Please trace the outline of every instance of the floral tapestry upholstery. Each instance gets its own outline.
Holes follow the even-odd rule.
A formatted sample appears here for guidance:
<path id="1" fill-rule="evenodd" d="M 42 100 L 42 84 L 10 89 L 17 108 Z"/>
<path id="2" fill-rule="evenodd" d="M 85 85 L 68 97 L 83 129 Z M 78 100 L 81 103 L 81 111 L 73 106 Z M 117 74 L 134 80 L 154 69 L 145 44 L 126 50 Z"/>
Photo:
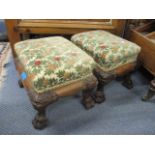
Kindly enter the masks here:
<path id="1" fill-rule="evenodd" d="M 141 49 L 139 46 L 134 43 L 131 42 L 119 37 L 114 35 L 109 32 L 108 32 L 101 30 L 97 30 L 93 31 L 85 32 L 73 35 L 71 39 L 73 43 L 74 43 L 78 46 L 84 50 L 90 55 L 94 58 L 94 59 L 104 71 L 110 71 L 115 69 L 118 67 L 128 63 L 136 62 L 137 58 L 138 55 Z"/>
<path id="2" fill-rule="evenodd" d="M 30 79 L 31 83 L 31 84 L 36 92 L 44 92 L 51 89 L 68 84 L 69 84 L 78 80 L 81 80 L 87 78 L 87 77 L 92 75 L 92 71 L 95 66 L 95 62 L 94 61 L 91 57 L 78 47 L 71 42 L 66 39 L 62 37 L 56 37 L 58 36 L 54 37 L 50 37 L 37 39 L 31 39 L 19 42 L 15 44 L 15 51 L 17 56 L 17 60 L 24 66 L 24 79 L 25 81 L 28 77 Z"/>

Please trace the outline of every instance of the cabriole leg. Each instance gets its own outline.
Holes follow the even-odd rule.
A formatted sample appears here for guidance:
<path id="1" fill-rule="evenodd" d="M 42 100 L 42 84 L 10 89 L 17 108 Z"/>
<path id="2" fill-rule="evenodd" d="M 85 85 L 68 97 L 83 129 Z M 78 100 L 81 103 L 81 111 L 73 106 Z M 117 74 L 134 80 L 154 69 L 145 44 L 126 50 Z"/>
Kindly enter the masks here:
<path id="1" fill-rule="evenodd" d="M 101 103 L 105 101 L 105 97 L 104 90 L 105 82 L 100 80 L 99 79 L 97 89 L 94 96 L 94 99 L 96 103 Z"/>

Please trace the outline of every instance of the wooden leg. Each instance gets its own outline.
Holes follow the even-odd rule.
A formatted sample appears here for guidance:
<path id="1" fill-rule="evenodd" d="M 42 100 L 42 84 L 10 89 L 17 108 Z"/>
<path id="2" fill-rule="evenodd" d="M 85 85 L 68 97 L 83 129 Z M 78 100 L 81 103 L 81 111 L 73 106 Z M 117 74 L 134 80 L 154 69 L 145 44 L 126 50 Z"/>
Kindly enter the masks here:
<path id="1" fill-rule="evenodd" d="M 22 87 L 23 89 L 23 84 L 20 78 L 18 81 L 18 84 L 21 89 Z"/>
<path id="2" fill-rule="evenodd" d="M 91 90 L 90 88 L 88 89 L 83 90 L 82 95 L 82 103 L 86 109 L 89 109 L 95 106 L 95 103 L 92 96 L 93 87 Z"/>
<path id="3" fill-rule="evenodd" d="M 103 71 L 99 69 L 95 69 L 93 72 L 96 77 L 98 81 L 98 84 L 97 89 L 94 95 L 94 99 L 96 103 L 101 103 L 105 101 L 104 86 L 109 82 L 116 78 L 116 76 L 115 72 L 111 71 L 112 72 L 103 72 Z"/>
<path id="4" fill-rule="evenodd" d="M 142 96 L 142 101 L 147 101 L 152 98 L 155 94 L 155 78 L 151 81 L 150 86 L 148 92 L 143 98 Z"/>
<path id="5" fill-rule="evenodd" d="M 128 89 L 132 89 L 133 87 L 133 83 L 131 79 L 131 74 L 128 74 L 124 76 L 124 81 L 123 79 L 122 85 L 126 87 Z"/>
<path id="6" fill-rule="evenodd" d="M 46 107 L 38 107 L 34 106 L 34 107 L 37 111 L 37 113 L 33 121 L 32 122 L 33 125 L 35 129 L 44 129 L 47 125 L 48 119 L 46 117 L 45 111 Z"/>
<path id="7" fill-rule="evenodd" d="M 99 79 L 97 89 L 94 96 L 94 99 L 96 103 L 101 103 L 105 101 L 104 88 L 105 82 L 104 81 L 100 81 Z"/>

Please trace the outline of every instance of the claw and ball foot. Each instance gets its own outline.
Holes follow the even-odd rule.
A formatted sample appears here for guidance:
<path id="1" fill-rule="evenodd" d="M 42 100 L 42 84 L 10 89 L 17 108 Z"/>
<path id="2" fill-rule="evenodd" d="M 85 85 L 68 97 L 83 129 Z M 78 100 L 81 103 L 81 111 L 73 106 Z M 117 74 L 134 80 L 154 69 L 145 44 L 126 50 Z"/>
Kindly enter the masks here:
<path id="1" fill-rule="evenodd" d="M 85 109 L 89 109 L 95 106 L 95 103 L 92 96 L 93 88 L 89 88 L 88 86 L 88 88 L 82 91 L 82 104 L 84 105 Z"/>
<path id="2" fill-rule="evenodd" d="M 99 80 L 96 92 L 95 91 L 94 98 L 95 102 L 99 104 L 105 101 L 104 88 L 105 82 L 101 80 Z"/>
<path id="3" fill-rule="evenodd" d="M 122 85 L 128 89 L 132 89 L 133 88 L 133 84 L 130 74 L 129 74 L 125 76 L 123 81 L 122 84 Z"/>
<path id="4" fill-rule="evenodd" d="M 104 91 L 96 91 L 95 96 L 94 94 L 94 98 L 95 102 L 99 104 L 105 101 L 105 96 L 103 92 Z"/>
<path id="5" fill-rule="evenodd" d="M 84 104 L 85 109 L 88 109 L 86 110 L 93 108 L 95 105 L 95 103 L 92 97 L 90 96 L 85 97 L 87 96 L 83 97 L 82 102 L 83 106 Z"/>
<path id="6" fill-rule="evenodd" d="M 37 111 L 37 113 L 33 121 L 32 122 L 33 125 L 35 129 L 43 129 L 47 126 L 48 120 L 46 117 L 45 112 L 45 107 L 41 108 L 36 108 L 35 106 L 35 108 Z"/>

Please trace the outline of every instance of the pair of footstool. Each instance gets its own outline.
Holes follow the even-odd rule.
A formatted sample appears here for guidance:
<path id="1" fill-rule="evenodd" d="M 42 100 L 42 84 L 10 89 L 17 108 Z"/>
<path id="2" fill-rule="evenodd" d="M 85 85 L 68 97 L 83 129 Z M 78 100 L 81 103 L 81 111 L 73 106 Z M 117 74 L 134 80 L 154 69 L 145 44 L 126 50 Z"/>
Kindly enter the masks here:
<path id="1" fill-rule="evenodd" d="M 66 96 L 74 95 L 80 91 L 82 91 L 82 102 L 84 106 L 88 109 L 93 107 L 96 103 L 100 103 L 105 100 L 105 96 L 103 90 L 105 84 L 118 76 L 125 75 L 134 69 L 136 65 L 138 55 L 140 51 L 140 47 L 135 44 L 114 35 L 108 32 L 101 30 L 86 32 L 73 35 L 70 41 L 64 38 L 59 36 L 36 39 L 31 39 L 19 42 L 15 44 L 14 48 L 16 57 L 14 57 L 15 63 L 20 76 L 19 84 L 25 88 L 32 103 L 32 104 L 37 111 L 37 113 L 33 121 L 33 126 L 37 129 L 42 129 L 47 126 L 47 120 L 45 112 L 47 106 L 56 101 L 60 98 Z M 132 83 L 130 79 L 126 77 L 124 81 L 128 81 L 126 86 L 131 86 Z"/>

